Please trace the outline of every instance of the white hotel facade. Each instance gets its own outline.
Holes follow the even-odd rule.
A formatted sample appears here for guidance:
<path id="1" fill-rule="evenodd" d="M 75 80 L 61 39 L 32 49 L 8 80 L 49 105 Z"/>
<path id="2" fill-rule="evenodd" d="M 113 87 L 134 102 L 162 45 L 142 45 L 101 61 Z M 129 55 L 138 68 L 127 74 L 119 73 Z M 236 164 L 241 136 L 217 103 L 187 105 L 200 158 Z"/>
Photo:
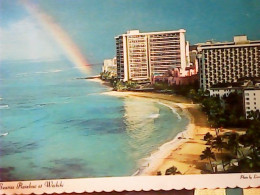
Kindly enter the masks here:
<path id="1" fill-rule="evenodd" d="M 103 63 L 102 70 L 102 72 L 110 72 L 113 76 L 117 76 L 117 68 L 116 57 L 115 57 L 111 59 L 105 59 Z"/>
<path id="2" fill-rule="evenodd" d="M 176 31 L 170 31 L 152 32 L 140 33 L 139 30 L 135 30 L 127 31 L 127 33 L 115 37 L 116 41 L 117 72 L 117 77 L 121 80 L 126 81 L 130 80 L 141 81 L 151 81 L 152 75 L 162 75 L 170 69 L 175 68 L 179 68 L 184 72 L 187 64 L 189 64 L 189 44 L 185 40 L 185 30 L 181 29 Z"/>
<path id="3" fill-rule="evenodd" d="M 198 44 L 197 48 L 198 52 L 200 83 L 200 87 L 204 90 L 208 90 L 213 85 L 220 83 L 230 83 L 237 82 L 238 78 L 253 77 L 260 77 L 260 41 L 249 41 L 246 36 L 235 36 L 233 42 L 229 42 L 217 43 L 207 42 L 202 44 Z"/>
<path id="4" fill-rule="evenodd" d="M 260 112 L 260 85 L 253 87 L 232 87 L 216 88 L 212 88 L 208 91 L 210 91 L 210 96 L 223 98 L 225 96 L 229 96 L 230 93 L 235 93 L 233 92 L 241 93 L 243 96 L 243 101 L 244 113 L 246 118 L 250 118 L 248 116 L 251 111 L 255 111 L 259 110 Z"/>
<path id="5" fill-rule="evenodd" d="M 260 88 L 254 88 L 250 89 L 244 89 L 244 95 L 243 93 L 244 99 L 244 109 L 246 117 L 247 119 L 248 117 L 248 113 L 249 115 L 250 111 L 254 111 L 259 110 L 260 112 Z"/>

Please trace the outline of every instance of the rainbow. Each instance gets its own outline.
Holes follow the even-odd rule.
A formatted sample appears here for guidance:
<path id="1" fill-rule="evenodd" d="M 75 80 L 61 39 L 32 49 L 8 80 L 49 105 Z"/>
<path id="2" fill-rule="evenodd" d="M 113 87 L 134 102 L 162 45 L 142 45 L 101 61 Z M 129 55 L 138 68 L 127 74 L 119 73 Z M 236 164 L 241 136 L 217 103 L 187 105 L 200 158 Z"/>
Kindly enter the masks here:
<path id="1" fill-rule="evenodd" d="M 91 69 L 89 65 L 87 64 L 89 64 L 80 50 L 70 37 L 63 28 L 56 23 L 55 23 L 51 16 L 50 16 L 43 12 L 40 8 L 26 0 L 21 0 L 22 3 L 31 16 L 32 16 L 37 19 L 38 22 L 40 23 L 44 30 L 46 30 L 58 44 L 61 47 L 65 54 L 74 65 L 81 71 L 86 74 L 90 74 L 91 73 Z"/>

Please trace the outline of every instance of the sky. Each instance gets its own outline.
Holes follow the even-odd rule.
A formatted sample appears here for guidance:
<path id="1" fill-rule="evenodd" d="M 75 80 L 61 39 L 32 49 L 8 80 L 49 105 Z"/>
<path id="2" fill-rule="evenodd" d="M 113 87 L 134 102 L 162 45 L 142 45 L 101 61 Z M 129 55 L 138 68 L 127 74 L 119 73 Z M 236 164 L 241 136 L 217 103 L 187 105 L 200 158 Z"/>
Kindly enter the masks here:
<path id="1" fill-rule="evenodd" d="M 142 32 L 172 30 L 177 30 L 182 28 L 186 30 L 186 40 L 193 44 L 209 40 L 224 41 L 232 41 L 234 35 L 246 34 L 250 40 L 260 40 L 260 0 L 36 0 L 32 1 L 14 0 L 0 0 L 0 61 L 5 60 L 56 60 L 65 57 L 70 54 L 64 52 L 64 45 L 56 40 L 58 35 L 53 37 L 37 18 L 26 8 L 26 3 L 37 7 L 37 10 L 50 18 L 54 24 L 53 28 L 59 27 L 70 38 L 90 64 L 101 63 L 107 58 L 111 58 L 115 56 L 115 42 L 114 37 L 127 31 L 133 29 L 138 29 Z"/>

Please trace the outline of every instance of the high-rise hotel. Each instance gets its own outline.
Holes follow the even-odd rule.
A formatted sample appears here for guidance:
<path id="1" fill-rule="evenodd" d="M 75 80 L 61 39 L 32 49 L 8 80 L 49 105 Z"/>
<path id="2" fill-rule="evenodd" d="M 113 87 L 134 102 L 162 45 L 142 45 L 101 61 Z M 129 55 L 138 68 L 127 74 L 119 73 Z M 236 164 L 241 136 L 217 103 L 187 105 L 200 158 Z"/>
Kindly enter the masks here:
<path id="1" fill-rule="evenodd" d="M 251 41 L 247 40 L 247 36 L 235 36 L 233 42 L 227 42 L 217 43 L 207 42 L 202 44 L 198 44 L 197 50 L 198 50 L 200 83 L 200 87 L 204 90 L 210 89 L 211 86 L 221 83 L 232 83 L 237 82 L 238 78 L 255 77 L 260 77 L 260 41 Z"/>
<path id="2" fill-rule="evenodd" d="M 187 64 L 189 64 L 189 46 L 185 39 L 185 30 L 181 29 L 176 31 L 149 32 L 145 33 L 140 33 L 139 30 L 135 30 L 127 31 L 127 33 L 115 37 L 116 41 L 117 72 L 117 77 L 121 80 L 126 81 L 130 80 L 141 81 L 150 81 L 153 75 L 158 75 L 163 74 L 170 69 L 175 68 L 179 68 L 184 72 Z"/>

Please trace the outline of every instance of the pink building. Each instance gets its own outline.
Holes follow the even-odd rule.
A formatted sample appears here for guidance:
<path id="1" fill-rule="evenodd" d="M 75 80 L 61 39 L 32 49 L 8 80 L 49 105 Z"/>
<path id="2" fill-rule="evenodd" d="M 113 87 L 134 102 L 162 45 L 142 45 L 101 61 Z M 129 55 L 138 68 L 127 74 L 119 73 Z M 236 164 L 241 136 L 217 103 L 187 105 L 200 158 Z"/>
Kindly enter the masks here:
<path id="1" fill-rule="evenodd" d="M 196 66 L 192 66 L 194 67 L 187 67 L 185 70 L 185 75 L 183 76 L 181 75 L 180 68 L 175 68 L 171 70 L 170 70 L 163 75 L 153 75 L 152 80 L 152 84 L 156 83 L 157 82 L 167 82 L 169 86 L 170 85 L 187 85 L 195 83 L 198 79 L 198 76 Z"/>
<path id="2" fill-rule="evenodd" d="M 168 85 L 187 85 L 195 83 L 198 79 L 198 74 L 196 74 L 194 75 L 182 77 L 169 77 L 168 80 Z"/>

